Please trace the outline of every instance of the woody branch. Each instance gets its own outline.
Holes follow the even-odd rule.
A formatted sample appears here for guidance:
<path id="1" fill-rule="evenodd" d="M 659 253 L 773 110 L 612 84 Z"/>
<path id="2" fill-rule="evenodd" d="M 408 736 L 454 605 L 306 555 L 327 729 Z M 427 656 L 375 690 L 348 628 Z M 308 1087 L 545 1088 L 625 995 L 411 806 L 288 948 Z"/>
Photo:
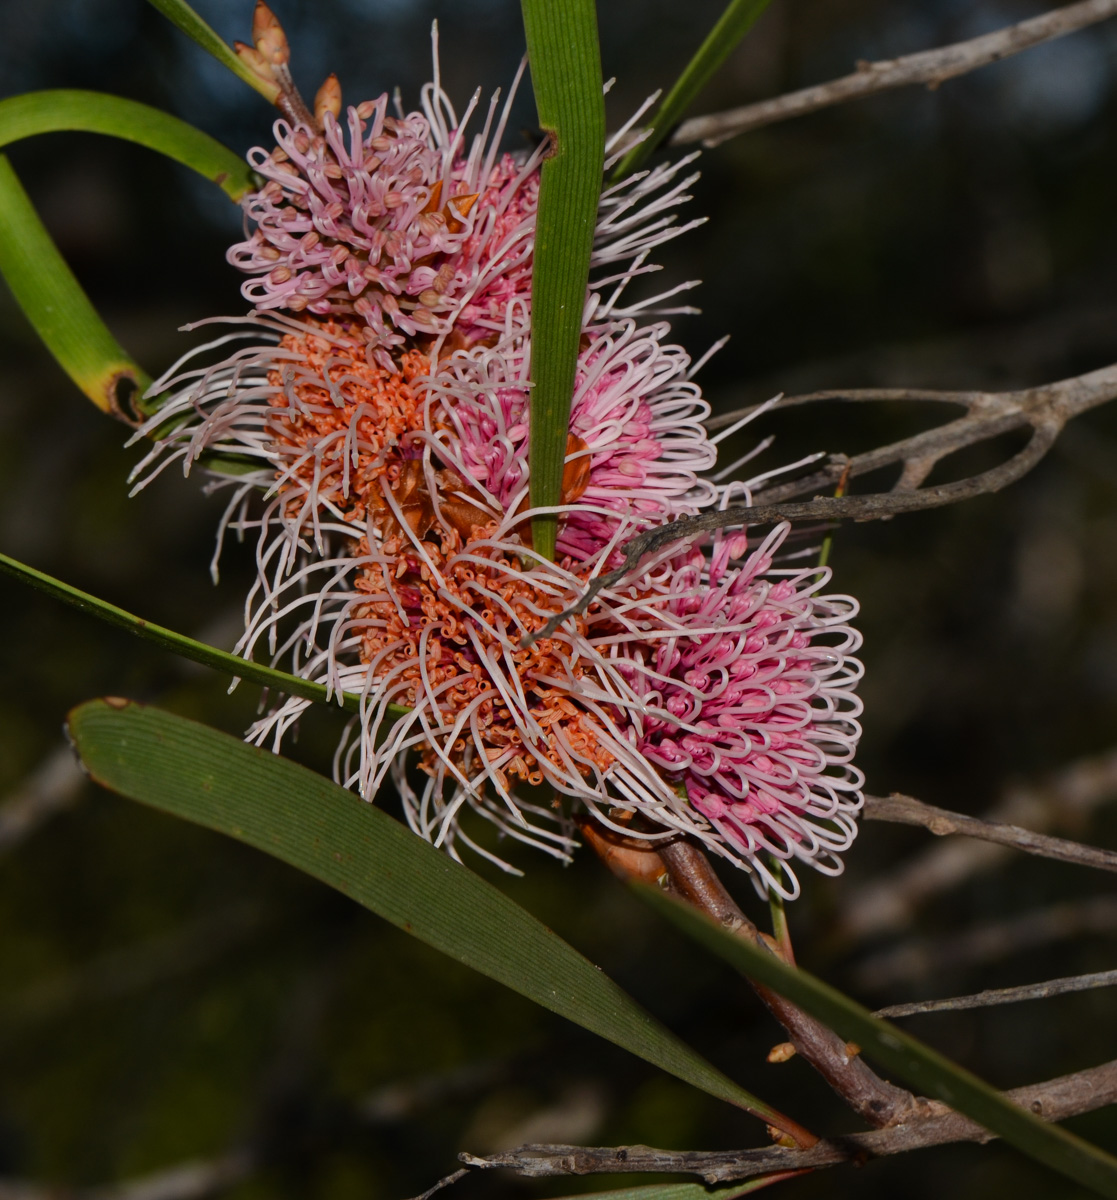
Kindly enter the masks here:
<path id="1" fill-rule="evenodd" d="M 890 60 L 859 63 L 851 75 L 727 111 L 695 117 L 682 123 L 670 139 L 671 146 L 700 142 L 710 148 L 734 136 L 768 125 L 880 92 L 906 86 L 924 85 L 932 89 L 951 79 L 1100 22 L 1117 14 L 1117 0 L 1084 0 L 976 38 Z"/>

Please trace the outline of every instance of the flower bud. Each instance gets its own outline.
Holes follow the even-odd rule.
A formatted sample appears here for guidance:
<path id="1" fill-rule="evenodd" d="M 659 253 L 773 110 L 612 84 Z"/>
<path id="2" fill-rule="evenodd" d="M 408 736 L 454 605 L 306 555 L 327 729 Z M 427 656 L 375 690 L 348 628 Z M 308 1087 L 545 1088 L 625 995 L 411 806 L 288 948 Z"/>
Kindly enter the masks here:
<path id="1" fill-rule="evenodd" d="M 266 62 L 272 66 L 283 66 L 290 60 L 290 50 L 286 36 L 276 16 L 263 0 L 257 0 L 253 18 L 252 38 L 256 49 Z"/>
<path id="2" fill-rule="evenodd" d="M 324 118 L 327 112 L 332 114 L 336 120 L 340 117 L 342 106 L 342 94 L 340 84 L 336 75 L 331 73 L 319 89 L 314 99 L 314 114 L 316 122 L 320 127 L 324 127 Z"/>

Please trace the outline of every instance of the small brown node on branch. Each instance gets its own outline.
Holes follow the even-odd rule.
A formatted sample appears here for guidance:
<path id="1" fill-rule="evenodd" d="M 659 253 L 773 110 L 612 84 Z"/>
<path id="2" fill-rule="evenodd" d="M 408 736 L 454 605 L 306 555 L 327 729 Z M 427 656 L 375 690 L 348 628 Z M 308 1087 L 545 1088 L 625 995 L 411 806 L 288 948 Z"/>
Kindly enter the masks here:
<path id="1" fill-rule="evenodd" d="M 845 1044 L 845 1052 L 850 1059 L 854 1058 L 860 1055 L 862 1051 L 861 1046 L 855 1042 L 847 1041 Z"/>
<path id="2" fill-rule="evenodd" d="M 771 1125 L 767 1125 L 767 1133 L 771 1138 L 775 1145 L 788 1149 L 796 1149 L 800 1148 L 794 1139 L 788 1134 Z"/>
<path id="3" fill-rule="evenodd" d="M 786 1062 L 795 1056 L 797 1052 L 795 1046 L 790 1042 L 784 1042 L 776 1045 L 770 1050 L 767 1056 L 767 1062 L 777 1064 Z"/>

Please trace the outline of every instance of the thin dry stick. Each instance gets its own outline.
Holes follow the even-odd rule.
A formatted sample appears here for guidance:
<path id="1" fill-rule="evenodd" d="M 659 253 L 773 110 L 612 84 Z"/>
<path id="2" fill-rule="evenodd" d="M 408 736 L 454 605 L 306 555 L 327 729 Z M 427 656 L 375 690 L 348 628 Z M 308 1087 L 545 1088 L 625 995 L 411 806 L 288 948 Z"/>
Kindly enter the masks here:
<path id="1" fill-rule="evenodd" d="M 585 612 L 598 594 L 621 581 L 646 555 L 717 530 L 738 526 L 761 526 L 780 522 L 888 519 L 902 513 L 943 506 L 1001 490 L 1031 470 L 1053 446 L 1067 420 L 1117 397 L 1117 364 L 1087 374 L 1033 388 L 1003 393 L 936 393 L 936 398 L 960 404 L 969 410 L 965 417 L 856 458 L 834 454 L 828 466 L 810 475 L 755 490 L 751 505 L 738 505 L 654 527 L 624 543 L 622 565 L 593 579 L 579 600 L 522 640 L 525 646 L 552 635 L 565 620 Z M 1031 428 L 1031 436 L 1025 447 L 1000 466 L 955 482 L 926 487 L 919 486 L 941 459 L 963 448 L 1021 428 Z M 901 477 L 891 492 L 849 496 L 817 496 L 808 502 L 786 503 L 789 498 L 832 486 L 839 480 L 897 463 L 904 464 Z M 832 398 L 870 398 L 866 392 L 826 392 L 780 402 L 785 406 Z M 873 389 L 873 399 L 910 398 L 910 393 Z"/>
<path id="2" fill-rule="evenodd" d="M 1070 840 L 1048 836 L 1010 824 L 982 820 L 936 807 L 899 793 L 894 793 L 887 797 L 865 796 L 864 815 L 866 819 L 920 826 L 939 836 L 958 834 L 1015 848 L 1027 853 L 1077 865 L 1117 872 L 1117 852 L 1089 846 Z"/>
<path id="3" fill-rule="evenodd" d="M 1117 970 L 1107 971 L 1055 979 L 1036 984 L 997 989 L 988 989 L 975 994 L 945 999 L 894 1005 L 879 1010 L 873 1015 L 884 1018 L 893 1018 L 950 1011 L 959 1011 L 1048 998 L 1055 996 L 1117 985 Z"/>
<path id="4" fill-rule="evenodd" d="M 734 136 L 773 123 L 894 88 L 923 84 L 934 90 L 943 82 L 1117 15 L 1117 0 L 1084 0 L 970 40 L 890 60 L 858 63 L 853 75 L 724 112 L 696 117 L 682 123 L 670 139 L 671 146 L 701 142 L 710 148 Z"/>
<path id="5" fill-rule="evenodd" d="M 1100 895 L 1081 901 L 1066 901 L 1045 908 L 1029 910 L 1011 918 L 987 922 L 940 938 L 910 939 L 864 959 L 852 971 L 853 986 L 862 993 L 917 982 L 951 972 L 999 961 L 1057 943 L 1088 935 L 1110 938 L 1117 930 L 1117 895 Z"/>
<path id="6" fill-rule="evenodd" d="M 438 1192 L 444 1188 L 455 1183 L 465 1176 L 469 1173 L 468 1168 L 461 1168 L 438 1181 L 435 1185 L 428 1189 L 419 1196 L 414 1198 L 414 1200 L 430 1200 Z"/>
<path id="7" fill-rule="evenodd" d="M 844 939 L 862 939 L 905 927 L 921 904 L 939 894 L 955 889 L 966 880 L 1007 860 L 1013 849 L 977 839 L 955 838 L 930 846 L 882 876 L 859 885 L 843 897 L 840 924 Z M 985 816 L 986 821 L 1016 825 L 1042 833 L 1054 827 L 1080 827 L 1096 808 L 1117 798 L 1117 750 L 1071 763 L 1039 783 L 1014 785 Z"/>
<path id="8" fill-rule="evenodd" d="M 70 748 L 65 746 L 53 752 L 34 770 L 0 806 L 0 855 L 12 849 L 30 835 L 51 817 L 75 804 L 86 782 L 86 778 Z"/>
<path id="9" fill-rule="evenodd" d="M 995 1136 L 968 1119 L 948 1110 L 941 1115 L 913 1119 L 900 1126 L 823 1141 L 804 1151 L 774 1147 L 738 1151 L 680 1152 L 638 1146 L 596 1148 L 553 1145 L 528 1145 L 509 1152 L 485 1157 L 461 1154 L 460 1161 L 476 1168 L 506 1168 L 531 1177 L 654 1172 L 698 1175 L 708 1184 L 743 1180 L 774 1171 L 832 1166 L 954 1142 L 989 1142 Z M 1049 1121 L 1056 1121 L 1117 1103 L 1117 1062 L 1110 1063 L 1005 1093 L 1006 1097 Z"/>
<path id="10" fill-rule="evenodd" d="M 246 1150 L 237 1150 L 210 1160 L 185 1162 L 164 1170 L 113 1185 L 83 1190 L 65 1190 L 68 1200 L 200 1200 L 230 1188 L 250 1176 L 256 1165 L 254 1157 Z M 57 1186 L 46 1186 L 18 1180 L 0 1180 L 0 1200 L 57 1200 L 62 1193 Z"/>
<path id="11" fill-rule="evenodd" d="M 871 1124 L 881 1128 L 931 1114 L 936 1105 L 880 1078 L 836 1033 L 769 988 L 750 980 L 752 988 L 786 1030 L 797 1052 L 814 1067 L 851 1108 Z M 666 866 L 673 891 L 737 935 L 772 949 L 755 925 L 742 912 L 717 877 L 703 851 L 688 842 L 678 841 L 659 848 L 658 853 Z"/>

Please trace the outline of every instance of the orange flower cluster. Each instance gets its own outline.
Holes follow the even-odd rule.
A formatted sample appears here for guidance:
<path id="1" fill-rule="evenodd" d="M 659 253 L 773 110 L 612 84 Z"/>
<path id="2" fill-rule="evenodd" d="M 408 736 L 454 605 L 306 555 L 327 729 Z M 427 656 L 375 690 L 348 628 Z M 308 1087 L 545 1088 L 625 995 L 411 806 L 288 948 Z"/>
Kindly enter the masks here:
<path id="1" fill-rule="evenodd" d="M 355 588 L 369 595 L 368 603 L 353 607 L 352 619 L 360 628 L 361 661 L 372 666 L 377 679 L 390 680 L 395 702 L 411 707 L 436 704 L 438 724 L 452 726 L 460 714 L 468 714 L 455 738 L 443 745 L 422 747 L 421 766 L 433 773 L 446 758 L 468 778 L 483 770 L 507 790 L 510 778 L 533 784 L 542 783 L 541 757 L 562 774 L 574 763 L 583 774 L 608 769 L 614 758 L 601 743 L 599 728 L 571 698 L 585 675 L 585 667 L 571 655 L 569 639 L 543 638 L 524 648 L 521 635 L 538 630 L 556 610 L 515 562 L 484 539 L 492 527 L 476 529 L 474 541 L 466 543 L 456 528 L 436 527 L 423 539 L 421 552 L 402 532 L 387 536 L 374 560 L 363 567 Z M 365 541 L 359 549 L 373 560 Z"/>

